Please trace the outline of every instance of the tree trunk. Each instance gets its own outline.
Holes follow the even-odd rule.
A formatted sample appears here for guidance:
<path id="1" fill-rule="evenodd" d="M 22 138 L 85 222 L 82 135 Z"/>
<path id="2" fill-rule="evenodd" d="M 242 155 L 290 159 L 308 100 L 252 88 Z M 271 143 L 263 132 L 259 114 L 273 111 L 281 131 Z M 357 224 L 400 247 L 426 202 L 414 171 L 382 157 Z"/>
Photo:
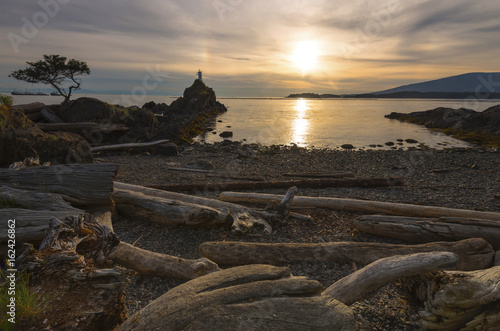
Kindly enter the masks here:
<path id="1" fill-rule="evenodd" d="M 137 271 L 142 274 L 154 276 L 171 277 L 186 279 L 192 279 L 220 270 L 216 264 L 209 260 L 204 258 L 196 260 L 188 260 L 168 255 L 153 252 L 139 248 L 123 242 L 120 242 L 113 254 L 113 258 L 114 262 L 130 269 Z"/>
<path id="2" fill-rule="evenodd" d="M 187 203 L 181 201 L 161 198 L 127 190 L 123 190 L 115 188 L 113 196 L 118 211 L 128 217 L 132 217 L 167 224 L 205 225 L 224 224 L 232 219 L 228 209 L 216 209 L 209 207 Z"/>
<path id="3" fill-rule="evenodd" d="M 65 200 L 77 205 L 111 205 L 111 195 L 113 188 L 113 181 L 118 169 L 117 165 L 113 164 L 73 164 L 71 165 L 61 165 L 46 167 L 31 167 L 13 171 L 6 169 L 0 169 L 0 184 L 19 189 L 46 192 L 59 193 Z"/>
<path id="4" fill-rule="evenodd" d="M 233 223 L 230 230 L 235 234 L 243 234 L 254 228 L 263 228 L 266 233 L 271 233 L 272 229 L 267 220 L 273 217 L 273 215 L 269 213 L 254 210 L 240 205 L 224 202 L 217 200 L 178 193 L 148 188 L 141 186 L 123 183 L 115 181 L 114 185 L 116 189 L 128 190 L 145 194 L 145 195 L 167 199 L 178 200 L 188 203 L 219 209 L 228 209 L 233 219 Z"/>
<path id="5" fill-rule="evenodd" d="M 356 212 L 372 214 L 380 214 L 423 217 L 453 217 L 476 218 L 500 221 L 500 213 L 447 208 L 443 207 L 424 206 L 408 204 L 394 203 L 347 199 L 319 197 L 310 197 L 298 196 L 293 200 L 292 207 L 313 207 L 340 210 L 350 212 Z M 219 197 L 221 201 L 232 202 L 267 203 L 280 201 L 283 197 L 279 195 L 252 193 L 226 192 L 222 192 Z"/>
<path id="6" fill-rule="evenodd" d="M 35 123 L 44 131 L 65 131 L 74 132 L 78 133 L 84 130 L 96 130 L 100 131 L 104 133 L 109 133 L 115 131 L 126 131 L 130 129 L 122 124 L 108 124 L 102 125 L 98 123 L 92 122 L 74 122 L 72 123 Z"/>
<path id="7" fill-rule="evenodd" d="M 233 268 L 210 274 L 185 283 L 171 290 L 129 318 L 120 326 L 119 331 L 146 330 L 299 330 L 358 330 L 352 310 L 339 302 L 330 298 L 318 295 L 323 288 L 319 282 L 302 277 L 292 277 L 289 269 L 263 265 L 253 265 Z"/>
<path id="8" fill-rule="evenodd" d="M 422 253 L 384 258 L 372 263 L 365 267 L 338 281 L 326 289 L 322 294 L 340 301 L 347 305 L 349 305 L 372 296 L 382 287 L 401 278 L 437 271 L 452 267 L 456 264 L 458 258 L 455 254 L 448 252 L 433 252 L 429 253 Z"/>
<path id="9" fill-rule="evenodd" d="M 482 219 L 439 217 L 441 218 L 423 218 L 371 215 L 358 217 L 353 223 L 358 230 L 378 235 L 405 240 L 411 242 L 428 242 L 444 240 L 449 241 L 453 241 L 470 238 L 482 238 L 489 242 L 495 250 L 500 250 L 500 222 L 496 221 Z"/>
<path id="10" fill-rule="evenodd" d="M 457 270 L 474 270 L 488 268 L 492 266 L 495 253 L 490 245 L 482 239 L 468 239 L 457 242 L 438 242 L 419 245 L 400 245 L 380 243 L 341 242 L 323 243 L 256 243 L 234 242 L 205 242 L 200 245 L 199 250 L 203 256 L 221 265 L 266 264 L 283 264 L 303 262 L 318 263 L 328 262 L 349 263 L 353 262 L 365 265 L 376 261 L 380 259 L 396 255 L 405 255 L 424 252 L 445 251 L 458 255 Z"/>
<path id="11" fill-rule="evenodd" d="M 151 142 L 143 143 L 130 143 L 122 144 L 110 145 L 106 145 L 94 147 L 91 148 L 91 152 L 93 153 L 105 151 L 109 151 L 125 149 L 141 148 L 154 146 L 170 142 L 170 140 L 160 140 Z"/>
<path id="12" fill-rule="evenodd" d="M 404 281 L 404 285 L 409 291 L 421 304 L 419 313 L 422 326 L 428 330 L 498 330 L 500 321 L 500 265 L 489 269 L 467 272 L 449 271 L 423 275 L 419 277 L 409 278 Z"/>
<path id="13" fill-rule="evenodd" d="M 173 191 L 198 191 L 245 190 L 274 189 L 287 189 L 293 186 L 301 188 L 313 188 L 336 187 L 383 187 L 400 186 L 404 184 L 404 179 L 388 177 L 386 178 L 355 178 L 333 179 L 323 179 L 280 181 L 250 182 L 231 182 L 209 183 L 177 184 L 155 185 L 148 185 L 148 187 L 164 190 Z"/>
<path id="14" fill-rule="evenodd" d="M 41 298 L 50 299 L 43 301 L 43 308 L 31 318 L 36 329 L 107 330 L 112 330 L 124 320 L 125 314 L 125 303 L 123 297 L 126 276 L 122 271 L 108 268 L 108 262 L 107 255 L 119 242 L 116 236 L 106 228 L 99 225 L 89 214 L 68 218 L 62 222 L 57 219 L 52 220 L 46 236 L 43 241 L 39 251 L 31 250 L 25 254 L 23 263 L 17 266 L 20 272 L 26 270 L 29 275 L 30 285 Z"/>

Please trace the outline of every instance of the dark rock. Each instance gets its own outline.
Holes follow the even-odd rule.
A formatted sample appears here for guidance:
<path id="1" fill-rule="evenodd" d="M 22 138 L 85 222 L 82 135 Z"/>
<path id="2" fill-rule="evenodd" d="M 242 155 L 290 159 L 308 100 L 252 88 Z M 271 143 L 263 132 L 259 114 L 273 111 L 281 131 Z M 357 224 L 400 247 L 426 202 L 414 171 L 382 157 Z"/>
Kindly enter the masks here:
<path id="1" fill-rule="evenodd" d="M 341 148 L 346 149 L 354 149 L 355 147 L 351 144 L 343 144 L 341 147 Z"/>
<path id="2" fill-rule="evenodd" d="M 229 131 L 225 131 L 219 134 L 219 136 L 223 138 L 229 138 L 233 137 L 233 132 Z"/>
<path id="3" fill-rule="evenodd" d="M 196 80 L 191 87 L 185 89 L 183 96 L 174 101 L 170 106 L 170 110 L 173 112 L 192 113 L 198 113 L 216 109 L 220 112 L 224 112 L 228 109 L 223 105 L 216 101 L 216 96 L 214 91 L 199 80 Z"/>
<path id="4" fill-rule="evenodd" d="M 66 122 L 95 122 L 99 123 L 105 120 L 114 123 L 119 123 L 118 119 L 119 115 L 116 111 L 114 106 L 94 98 L 82 97 L 62 105 L 57 112 L 57 115 Z"/>
<path id="5" fill-rule="evenodd" d="M 410 144 L 414 144 L 418 143 L 418 141 L 414 139 L 412 139 L 408 138 L 410 139 L 405 139 L 405 142 Z"/>
<path id="6" fill-rule="evenodd" d="M 81 163 L 92 162 L 92 157 L 90 153 L 90 146 L 87 141 L 77 134 L 64 132 L 45 133 L 24 115 L 21 111 L 13 110 L 0 109 L 0 155 L 2 156 L 0 160 L 0 166 L 7 166 L 12 163 L 23 160 L 28 157 L 38 157 L 41 163 L 49 162 L 53 164 L 62 163 Z"/>
<path id="7" fill-rule="evenodd" d="M 388 146 L 394 146 L 395 145 L 394 142 L 386 142 L 385 145 Z"/>
<path id="8" fill-rule="evenodd" d="M 167 156 L 178 156 L 179 154 L 178 146 L 175 143 L 171 142 L 169 143 L 167 143 L 156 146 L 156 154 L 159 154 Z"/>

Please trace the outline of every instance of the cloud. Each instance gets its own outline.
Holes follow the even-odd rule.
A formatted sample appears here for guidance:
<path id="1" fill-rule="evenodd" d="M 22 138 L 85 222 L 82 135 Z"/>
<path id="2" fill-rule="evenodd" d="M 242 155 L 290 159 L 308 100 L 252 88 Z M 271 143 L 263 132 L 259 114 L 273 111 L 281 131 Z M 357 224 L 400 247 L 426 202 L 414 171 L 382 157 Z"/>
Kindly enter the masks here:
<path id="1" fill-rule="evenodd" d="M 291 0 L 286 2 L 274 0 L 234 1 L 222 0 L 208 1 L 154 0 L 139 2 L 130 0 L 84 1 L 73 0 L 59 6 L 57 13 L 26 43 L 20 44 L 16 54 L 7 37 L 10 32 L 22 36 L 24 20 L 33 21 L 34 15 L 43 10 L 39 3 L 54 3 L 61 0 L 17 0 L 4 2 L 0 16 L 0 36 L 2 44 L 8 46 L 0 48 L 0 86 L 24 88 L 23 84 L 6 77 L 10 72 L 23 66 L 25 61 L 37 60 L 44 54 L 58 54 L 87 61 L 93 73 L 86 81 L 88 89 L 129 90 L 141 80 L 148 66 L 159 66 L 168 77 L 165 91 L 181 91 L 193 78 L 199 67 L 204 71 L 204 76 L 220 88 L 219 94 L 237 95 L 250 92 L 283 95 L 288 85 L 295 91 L 304 88 L 327 93 L 331 88 L 336 93 L 362 92 L 387 88 L 412 79 L 430 79 L 472 71 L 494 71 L 500 64 L 498 43 L 500 3 L 492 1 L 447 0 L 441 1 L 380 0 L 376 1 L 358 0 L 329 1 L 325 0 Z M 291 55 L 299 41 L 315 40 L 321 46 L 320 63 L 315 71 L 304 77 L 291 61 Z"/>

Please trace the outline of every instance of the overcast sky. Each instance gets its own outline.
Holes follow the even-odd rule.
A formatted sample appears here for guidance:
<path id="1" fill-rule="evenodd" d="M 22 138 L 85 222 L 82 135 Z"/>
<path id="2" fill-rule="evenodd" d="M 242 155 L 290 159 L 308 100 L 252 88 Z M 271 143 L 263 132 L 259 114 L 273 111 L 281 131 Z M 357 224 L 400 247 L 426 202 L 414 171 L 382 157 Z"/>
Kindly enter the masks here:
<path id="1" fill-rule="evenodd" d="M 39 60 L 45 54 L 57 54 L 87 62 L 92 72 L 83 81 L 83 88 L 96 91 L 127 93 L 142 86 L 151 94 L 180 95 L 193 80 L 199 68 L 203 71 L 205 82 L 216 90 L 217 96 L 283 96 L 296 92 L 343 93 L 371 92 L 406 84 L 471 72 L 497 72 L 500 65 L 500 2 L 489 0 L 288 0 L 181 0 L 177 1 L 161 0 L 138 1 L 128 0 L 3 0 L 0 16 L 0 88 L 39 88 L 7 77 L 11 71 L 25 67 L 25 62 Z"/>

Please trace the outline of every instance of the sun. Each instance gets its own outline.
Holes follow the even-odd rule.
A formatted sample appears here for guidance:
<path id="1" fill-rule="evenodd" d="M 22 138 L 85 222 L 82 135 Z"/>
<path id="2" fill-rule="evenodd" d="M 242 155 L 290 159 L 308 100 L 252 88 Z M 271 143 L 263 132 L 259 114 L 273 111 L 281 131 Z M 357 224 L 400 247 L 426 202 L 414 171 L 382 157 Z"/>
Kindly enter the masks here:
<path id="1" fill-rule="evenodd" d="M 303 76 L 314 68 L 317 62 L 319 55 L 319 51 L 317 42 L 313 41 L 302 41 L 296 45 L 293 55 L 292 60 L 295 65 L 302 71 Z"/>

